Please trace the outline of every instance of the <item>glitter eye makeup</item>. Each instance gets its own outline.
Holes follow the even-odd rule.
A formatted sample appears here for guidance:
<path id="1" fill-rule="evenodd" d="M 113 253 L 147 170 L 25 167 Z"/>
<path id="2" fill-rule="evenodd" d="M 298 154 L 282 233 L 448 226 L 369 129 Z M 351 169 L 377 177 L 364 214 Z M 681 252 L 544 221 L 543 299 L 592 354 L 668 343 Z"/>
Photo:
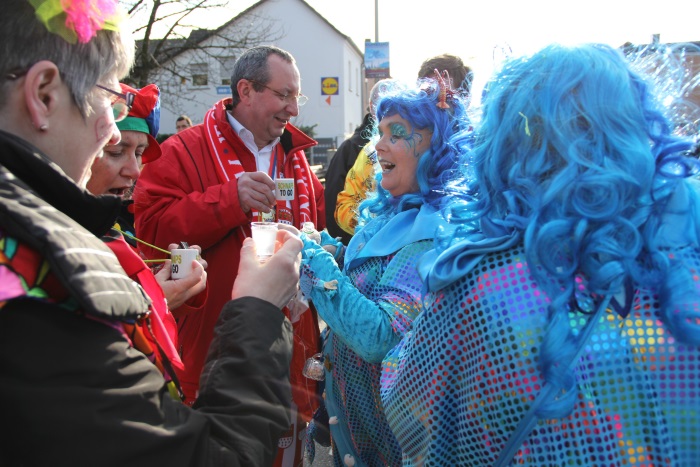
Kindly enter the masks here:
<path id="1" fill-rule="evenodd" d="M 414 131 L 409 133 L 408 129 L 404 125 L 400 123 L 394 123 L 389 126 L 391 136 L 390 140 L 392 144 L 396 144 L 400 140 L 404 140 L 406 144 L 407 148 L 415 150 L 419 144 L 424 140 L 421 134 Z M 413 154 L 417 156 L 420 154 Z"/>
<path id="2" fill-rule="evenodd" d="M 391 135 L 391 141 L 393 145 L 400 139 L 407 139 L 409 134 L 405 126 L 401 124 L 397 123 L 393 123 L 390 127 Z"/>

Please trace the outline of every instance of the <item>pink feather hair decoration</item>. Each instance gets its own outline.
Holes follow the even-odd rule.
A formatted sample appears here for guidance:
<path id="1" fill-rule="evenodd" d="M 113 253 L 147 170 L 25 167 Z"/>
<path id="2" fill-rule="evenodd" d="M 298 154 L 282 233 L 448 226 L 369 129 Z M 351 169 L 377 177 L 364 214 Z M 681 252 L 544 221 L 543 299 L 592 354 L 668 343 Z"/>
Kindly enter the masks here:
<path id="1" fill-rule="evenodd" d="M 29 0 L 35 11 L 37 17 L 47 28 L 50 32 L 58 34 L 70 43 L 86 43 L 96 36 L 97 31 L 105 29 L 117 31 L 121 16 L 117 0 Z"/>

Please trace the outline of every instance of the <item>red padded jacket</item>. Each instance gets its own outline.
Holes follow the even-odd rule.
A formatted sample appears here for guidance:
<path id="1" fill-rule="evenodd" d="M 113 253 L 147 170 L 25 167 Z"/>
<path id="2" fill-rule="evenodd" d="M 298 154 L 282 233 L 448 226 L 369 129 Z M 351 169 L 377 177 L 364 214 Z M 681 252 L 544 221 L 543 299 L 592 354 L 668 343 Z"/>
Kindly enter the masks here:
<path id="1" fill-rule="evenodd" d="M 162 144 L 162 156 L 155 161 L 145 165 L 134 192 L 136 233 L 139 238 L 161 247 L 182 241 L 201 246 L 202 256 L 208 263 L 208 297 L 203 309 L 194 312 L 186 306 L 172 311 L 178 322 L 180 352 L 186 370 L 178 375 L 187 403 L 191 404 L 195 401 L 201 371 L 212 336 L 214 327 L 223 304 L 230 300 L 233 283 L 238 270 L 239 252 L 245 237 L 250 235 L 250 215 L 242 211 L 238 198 L 237 183 L 235 179 L 223 184 L 219 180 L 206 140 L 204 125 L 197 125 L 171 137 Z M 290 373 L 294 401 L 304 419 L 308 420 L 317 406 L 315 381 L 305 378 L 301 373 L 306 359 L 319 351 L 319 332 L 315 311 L 307 311 L 294 326 L 294 348 Z M 234 149 L 238 158 L 246 171 L 256 171 L 255 157 L 245 146 L 228 122 L 226 113 L 230 98 L 215 104 L 215 117 L 222 136 Z M 289 123 L 280 140 L 285 156 L 283 167 L 285 173 L 293 174 L 291 155 L 315 145 L 315 141 Z M 310 211 L 315 224 L 319 230 L 325 227 L 325 208 L 323 186 L 307 166 L 305 171 L 311 175 Z M 144 253 L 151 258 L 161 257 L 162 253 L 144 248 Z M 306 157 L 301 157 L 302 163 L 307 164 Z"/>

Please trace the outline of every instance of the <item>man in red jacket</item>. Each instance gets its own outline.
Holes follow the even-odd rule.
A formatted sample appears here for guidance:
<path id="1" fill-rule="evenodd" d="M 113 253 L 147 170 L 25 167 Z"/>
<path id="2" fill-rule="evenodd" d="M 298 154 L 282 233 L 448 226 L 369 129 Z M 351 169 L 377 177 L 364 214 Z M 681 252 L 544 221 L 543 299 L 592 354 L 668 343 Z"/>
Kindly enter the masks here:
<path id="1" fill-rule="evenodd" d="M 145 241 L 162 247 L 183 241 L 202 246 L 202 257 L 208 262 L 209 294 L 203 310 L 188 313 L 186 309 L 177 314 L 180 351 L 186 370 L 180 380 L 188 404 L 196 400 L 200 374 L 220 310 L 229 297 L 239 261 L 239 253 L 243 240 L 250 235 L 250 221 L 269 218 L 300 228 L 304 222 L 313 222 L 319 230 L 325 227 L 323 187 L 309 167 L 303 151 L 317 143 L 289 123 L 307 98 L 300 93 L 300 75 L 293 58 L 287 51 L 271 46 L 260 46 L 248 50 L 237 60 L 232 73 L 232 97 L 218 102 L 206 113 L 203 123 L 176 134 L 162 144 L 162 157 L 144 167 L 134 194 L 137 235 Z M 289 316 L 294 325 L 294 346 L 290 375 L 296 412 L 292 413 L 290 430 L 280 440 L 276 465 L 298 465 L 302 457 L 301 443 L 305 427 L 317 405 L 316 382 L 302 376 L 304 361 L 320 350 L 317 316 L 311 309 L 298 316 Z M 294 179 L 293 199 L 275 199 L 276 180 Z M 143 250 L 150 258 L 159 256 L 157 251 Z"/>

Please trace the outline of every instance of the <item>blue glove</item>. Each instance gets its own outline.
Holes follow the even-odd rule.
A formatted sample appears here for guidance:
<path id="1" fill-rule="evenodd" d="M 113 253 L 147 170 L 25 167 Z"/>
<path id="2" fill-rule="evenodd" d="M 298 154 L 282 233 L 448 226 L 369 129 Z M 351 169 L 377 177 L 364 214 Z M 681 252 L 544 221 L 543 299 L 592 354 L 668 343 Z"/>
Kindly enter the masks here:
<path id="1" fill-rule="evenodd" d="M 325 246 L 330 245 L 335 247 L 336 249 L 334 254 L 334 258 L 342 271 L 342 261 L 344 257 L 345 247 L 339 238 L 331 237 L 329 233 L 325 229 L 320 232 L 321 238 L 321 246 Z"/>
<path id="2" fill-rule="evenodd" d="M 318 251 L 323 250 L 322 246 L 317 243 L 312 239 L 307 236 L 304 232 L 301 232 L 299 236 L 303 243 L 302 254 L 302 259 L 304 259 L 304 255 L 306 250 L 313 251 Z M 314 253 L 308 253 L 311 255 Z"/>
<path id="3" fill-rule="evenodd" d="M 337 335 L 362 358 L 371 363 L 380 363 L 384 356 L 399 340 L 392 327 L 392 316 L 377 303 L 365 297 L 339 269 L 332 255 L 314 242 L 310 240 L 302 238 L 303 243 L 300 287 L 305 296 L 313 302 L 320 316 Z"/>

